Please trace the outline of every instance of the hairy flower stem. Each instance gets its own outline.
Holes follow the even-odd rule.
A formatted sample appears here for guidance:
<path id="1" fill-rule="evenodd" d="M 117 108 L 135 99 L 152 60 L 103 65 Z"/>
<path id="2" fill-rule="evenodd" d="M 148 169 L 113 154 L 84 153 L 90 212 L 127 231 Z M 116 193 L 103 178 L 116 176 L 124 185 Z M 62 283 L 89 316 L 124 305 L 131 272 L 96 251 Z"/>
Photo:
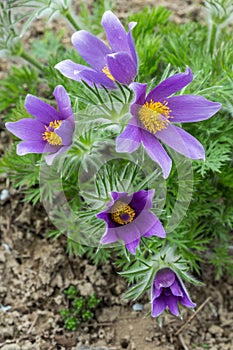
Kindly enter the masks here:
<path id="1" fill-rule="evenodd" d="M 208 47 L 208 51 L 212 56 L 214 53 L 215 49 L 217 41 L 217 40 L 219 33 L 218 26 L 213 22 L 211 25 L 209 40 Z"/>
<path id="2" fill-rule="evenodd" d="M 33 65 L 35 67 L 40 71 L 43 71 L 44 69 L 42 65 L 36 60 L 31 56 L 28 54 L 23 50 L 20 54 L 20 58 L 21 57 L 26 61 Z"/>
<path id="3" fill-rule="evenodd" d="M 76 21 L 72 15 L 71 14 L 69 10 L 67 10 L 63 12 L 63 14 L 68 21 L 75 30 L 78 31 L 81 29 L 78 25 Z"/>

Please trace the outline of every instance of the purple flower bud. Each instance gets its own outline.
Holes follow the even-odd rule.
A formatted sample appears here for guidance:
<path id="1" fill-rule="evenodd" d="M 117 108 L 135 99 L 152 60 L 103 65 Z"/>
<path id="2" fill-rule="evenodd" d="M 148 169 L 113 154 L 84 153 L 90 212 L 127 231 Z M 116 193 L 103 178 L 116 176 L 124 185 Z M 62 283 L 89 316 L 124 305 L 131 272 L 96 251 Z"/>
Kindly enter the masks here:
<path id="1" fill-rule="evenodd" d="M 189 308 L 193 308 L 197 305 L 192 302 L 186 289 L 182 281 L 174 271 L 169 268 L 163 268 L 157 272 L 153 282 L 152 289 L 151 301 L 152 305 L 152 316 L 155 317 L 159 316 L 167 307 L 174 316 L 179 316 L 178 302 L 185 306 Z"/>

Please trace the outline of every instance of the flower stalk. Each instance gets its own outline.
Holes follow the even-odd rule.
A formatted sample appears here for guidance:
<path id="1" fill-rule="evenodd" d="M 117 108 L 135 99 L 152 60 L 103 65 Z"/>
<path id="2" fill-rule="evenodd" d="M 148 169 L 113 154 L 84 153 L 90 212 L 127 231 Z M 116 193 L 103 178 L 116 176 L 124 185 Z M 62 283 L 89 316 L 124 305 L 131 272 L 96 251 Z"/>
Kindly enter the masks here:
<path id="1" fill-rule="evenodd" d="M 219 36 L 219 27 L 216 23 L 212 22 L 211 25 L 209 40 L 208 45 L 208 51 L 211 55 L 212 56 L 214 54 L 217 42 L 217 40 Z"/>
<path id="2" fill-rule="evenodd" d="M 81 29 L 77 23 L 77 22 L 69 10 L 70 9 L 66 9 L 62 11 L 61 12 L 61 13 L 71 25 L 76 31 L 79 31 Z"/>
<path id="3" fill-rule="evenodd" d="M 44 67 L 33 57 L 27 53 L 26 54 L 25 50 L 22 50 L 20 53 L 20 57 L 22 58 L 36 68 L 40 71 L 42 72 L 44 69 Z"/>

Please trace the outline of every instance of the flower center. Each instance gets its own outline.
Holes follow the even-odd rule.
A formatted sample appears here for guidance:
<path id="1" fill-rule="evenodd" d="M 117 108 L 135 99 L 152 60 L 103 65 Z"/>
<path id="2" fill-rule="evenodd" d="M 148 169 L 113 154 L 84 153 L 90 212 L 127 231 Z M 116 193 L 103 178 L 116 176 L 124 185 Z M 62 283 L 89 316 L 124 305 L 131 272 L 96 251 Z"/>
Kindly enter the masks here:
<path id="1" fill-rule="evenodd" d="M 133 221 L 135 216 L 135 211 L 127 204 L 121 201 L 117 201 L 112 208 L 111 213 L 111 217 L 113 221 L 121 225 L 125 225 Z"/>
<path id="2" fill-rule="evenodd" d="M 115 79 L 110 72 L 108 67 L 106 64 L 102 70 L 102 71 L 107 77 L 113 81 L 115 81 Z"/>
<path id="3" fill-rule="evenodd" d="M 168 119 L 173 117 L 171 116 L 170 115 L 171 109 L 167 106 L 167 102 L 165 100 L 163 104 L 160 102 L 155 102 L 152 100 L 149 102 L 147 102 L 140 108 L 139 113 L 139 118 L 145 128 L 145 129 L 154 134 L 158 131 L 160 131 L 164 129 L 168 126 L 170 122 Z"/>
<path id="4" fill-rule="evenodd" d="M 43 140 L 46 140 L 49 144 L 58 146 L 62 145 L 62 138 L 53 131 L 58 128 L 61 125 L 62 121 L 63 120 L 55 120 L 51 122 L 50 122 L 49 126 L 45 126 L 46 131 L 42 134 Z"/>

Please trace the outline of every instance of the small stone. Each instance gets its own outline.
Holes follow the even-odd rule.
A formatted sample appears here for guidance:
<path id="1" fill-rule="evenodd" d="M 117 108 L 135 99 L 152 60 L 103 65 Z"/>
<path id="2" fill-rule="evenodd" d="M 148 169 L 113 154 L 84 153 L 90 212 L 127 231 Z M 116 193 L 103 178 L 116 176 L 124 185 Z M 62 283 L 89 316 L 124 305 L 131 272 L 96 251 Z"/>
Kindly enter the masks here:
<path id="1" fill-rule="evenodd" d="M 0 200 L 4 201 L 6 199 L 9 197 L 9 191 L 7 189 L 3 189 L 1 192 L 0 196 Z"/>
<path id="2" fill-rule="evenodd" d="M 9 305 L 3 306 L 5 305 L 0 304 L 0 307 L 1 311 L 5 312 L 11 309 L 11 306 Z"/>
<path id="3" fill-rule="evenodd" d="M 8 244 L 4 243 L 2 243 L 2 245 L 5 249 L 6 251 L 10 251 L 10 248 Z"/>
<path id="4" fill-rule="evenodd" d="M 18 344 L 14 343 L 15 344 L 7 344 L 2 347 L 1 350 L 21 350 L 21 348 Z"/>
<path id="5" fill-rule="evenodd" d="M 143 311 L 144 307 L 143 304 L 137 303 L 135 304 L 134 304 L 132 308 L 134 309 L 132 310 L 139 312 Z"/>

